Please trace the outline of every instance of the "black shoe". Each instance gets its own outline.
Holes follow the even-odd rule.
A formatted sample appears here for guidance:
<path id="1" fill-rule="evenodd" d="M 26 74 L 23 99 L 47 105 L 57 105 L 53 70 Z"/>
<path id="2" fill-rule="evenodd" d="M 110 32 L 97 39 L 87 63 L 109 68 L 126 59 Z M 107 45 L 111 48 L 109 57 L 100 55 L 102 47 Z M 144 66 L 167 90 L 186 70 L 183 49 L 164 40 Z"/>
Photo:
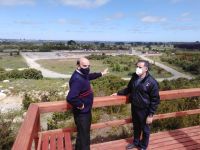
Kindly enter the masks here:
<path id="1" fill-rule="evenodd" d="M 138 148 L 138 146 L 134 145 L 136 144 L 131 143 L 126 146 L 126 150 L 133 149 L 134 148 Z"/>

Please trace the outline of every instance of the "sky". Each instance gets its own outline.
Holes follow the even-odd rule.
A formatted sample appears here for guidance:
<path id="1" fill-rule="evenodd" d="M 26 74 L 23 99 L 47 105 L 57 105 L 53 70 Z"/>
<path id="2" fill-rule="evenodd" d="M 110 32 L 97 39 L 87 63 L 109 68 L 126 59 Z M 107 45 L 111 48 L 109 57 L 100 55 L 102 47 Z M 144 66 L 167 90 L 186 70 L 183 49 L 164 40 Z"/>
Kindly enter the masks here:
<path id="1" fill-rule="evenodd" d="M 200 0 L 0 0 L 0 39 L 18 39 L 41 40 L 70 40 L 93 41 L 142 41 L 146 42 L 150 41 L 165 42 L 194 42 L 200 40 Z"/>

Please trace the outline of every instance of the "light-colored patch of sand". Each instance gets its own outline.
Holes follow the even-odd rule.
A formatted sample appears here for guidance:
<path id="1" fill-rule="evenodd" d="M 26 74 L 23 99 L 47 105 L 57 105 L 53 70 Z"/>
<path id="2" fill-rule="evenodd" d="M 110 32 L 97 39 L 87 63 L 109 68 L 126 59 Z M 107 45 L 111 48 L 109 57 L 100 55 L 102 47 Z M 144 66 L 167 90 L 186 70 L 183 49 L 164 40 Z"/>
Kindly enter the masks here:
<path id="1" fill-rule="evenodd" d="M 7 97 L 1 100 L 0 101 L 0 112 L 5 113 L 11 110 L 20 110 L 22 107 L 22 103 L 23 97 L 21 96 L 7 96 Z"/>
<path id="2" fill-rule="evenodd" d="M 22 104 L 23 97 L 19 96 L 7 96 L 7 97 L 0 101 L 2 105 L 3 104 L 14 103 L 18 103 Z"/>

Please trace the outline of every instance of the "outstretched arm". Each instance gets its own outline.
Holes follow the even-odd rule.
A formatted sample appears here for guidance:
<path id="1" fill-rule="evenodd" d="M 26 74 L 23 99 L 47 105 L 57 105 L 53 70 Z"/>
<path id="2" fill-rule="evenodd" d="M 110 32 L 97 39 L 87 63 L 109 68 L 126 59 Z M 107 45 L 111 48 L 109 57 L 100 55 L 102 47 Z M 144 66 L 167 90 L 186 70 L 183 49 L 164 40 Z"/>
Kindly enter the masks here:
<path id="1" fill-rule="evenodd" d="M 100 77 L 105 75 L 109 73 L 108 70 L 108 68 L 105 69 L 105 70 L 99 73 L 90 73 L 89 76 L 89 80 L 93 80 Z"/>

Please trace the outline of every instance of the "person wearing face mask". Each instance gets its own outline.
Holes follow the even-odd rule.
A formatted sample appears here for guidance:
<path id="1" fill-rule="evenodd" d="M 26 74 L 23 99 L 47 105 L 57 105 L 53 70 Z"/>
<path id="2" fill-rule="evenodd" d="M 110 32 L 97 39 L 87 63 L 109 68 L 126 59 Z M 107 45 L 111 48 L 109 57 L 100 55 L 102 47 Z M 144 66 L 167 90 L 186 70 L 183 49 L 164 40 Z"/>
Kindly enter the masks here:
<path id="1" fill-rule="evenodd" d="M 142 150 L 146 150 L 148 146 L 150 134 L 150 124 L 152 123 L 153 119 L 153 115 L 155 114 L 157 107 L 160 102 L 159 89 L 157 81 L 149 74 L 149 62 L 144 60 L 139 60 L 137 63 L 136 70 L 128 84 L 128 85 L 125 89 L 118 91 L 119 92 L 112 95 L 129 95 L 129 98 L 131 105 L 132 118 L 134 130 L 134 135 L 133 142 L 127 145 L 126 149 L 140 148 Z"/>
<path id="2" fill-rule="evenodd" d="M 89 150 L 90 148 L 90 129 L 92 116 L 91 115 L 91 110 L 93 102 L 93 92 L 89 81 L 100 77 L 107 74 L 108 73 L 108 69 L 106 69 L 102 72 L 98 73 L 90 73 L 90 63 L 88 59 L 86 58 L 81 58 L 77 60 L 77 68 L 72 75 L 69 82 L 69 92 L 66 98 L 67 102 L 71 105 L 75 123 L 77 128 L 77 135 L 75 147 L 75 150 Z"/>

